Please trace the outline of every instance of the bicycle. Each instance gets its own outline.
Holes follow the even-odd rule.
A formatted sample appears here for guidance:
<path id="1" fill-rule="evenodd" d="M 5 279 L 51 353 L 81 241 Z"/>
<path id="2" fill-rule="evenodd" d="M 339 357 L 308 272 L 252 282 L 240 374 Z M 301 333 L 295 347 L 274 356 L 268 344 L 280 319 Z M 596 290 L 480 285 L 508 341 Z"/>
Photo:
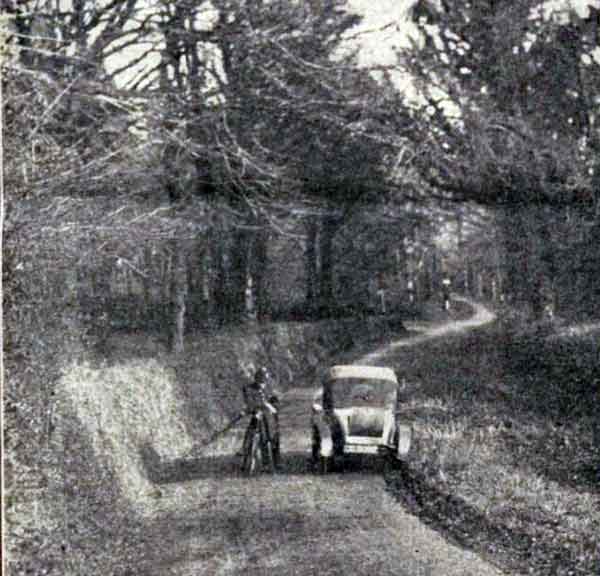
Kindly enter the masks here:
<path id="1" fill-rule="evenodd" d="M 242 473 L 247 476 L 254 476 L 264 469 L 273 474 L 275 470 L 275 465 L 272 441 L 269 435 L 264 414 L 262 410 L 256 410 L 251 413 L 250 421 L 246 432 L 242 452 Z"/>

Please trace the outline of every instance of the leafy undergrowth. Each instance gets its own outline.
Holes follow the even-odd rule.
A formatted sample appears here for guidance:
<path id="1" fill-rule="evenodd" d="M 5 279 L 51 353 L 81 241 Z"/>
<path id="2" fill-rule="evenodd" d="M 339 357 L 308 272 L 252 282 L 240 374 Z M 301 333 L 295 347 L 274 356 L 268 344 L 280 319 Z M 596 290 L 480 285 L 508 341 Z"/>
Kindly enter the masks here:
<path id="1" fill-rule="evenodd" d="M 397 351 L 392 359 L 397 370 L 401 370 L 413 384 L 413 395 L 403 410 L 414 426 L 414 442 L 407 468 L 387 474 L 388 486 L 411 511 L 443 530 L 452 539 L 512 571 L 539 575 L 600 574 L 600 439 L 598 435 L 600 400 L 596 372 L 599 368 L 594 334 L 559 336 L 548 330 L 524 332 L 499 323 L 462 337 Z"/>

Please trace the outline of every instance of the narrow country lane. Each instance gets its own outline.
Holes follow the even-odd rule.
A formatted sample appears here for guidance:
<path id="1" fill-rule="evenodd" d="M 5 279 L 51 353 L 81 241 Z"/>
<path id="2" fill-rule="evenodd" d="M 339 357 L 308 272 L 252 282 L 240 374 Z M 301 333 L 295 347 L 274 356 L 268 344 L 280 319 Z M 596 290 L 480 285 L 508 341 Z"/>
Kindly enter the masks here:
<path id="1" fill-rule="evenodd" d="M 417 336 L 407 339 L 403 339 L 393 342 L 386 346 L 364 356 L 361 360 L 370 363 L 384 357 L 387 353 L 392 352 L 397 348 L 415 346 L 432 339 L 458 333 L 490 323 L 495 319 L 495 315 L 485 307 L 480 304 L 461 297 L 454 297 L 454 300 L 469 304 L 473 309 L 473 314 L 469 317 L 463 320 L 439 323 L 409 322 L 405 323 L 407 329 L 413 332 L 418 332 Z"/>
<path id="2" fill-rule="evenodd" d="M 283 470 L 278 474 L 249 479 L 242 478 L 237 471 L 238 461 L 234 454 L 241 444 L 242 428 L 234 430 L 198 459 L 179 463 L 172 480 L 161 485 L 161 495 L 148 518 L 148 542 L 161 542 L 160 547 L 149 546 L 147 565 L 140 567 L 140 573 L 156 575 L 296 575 L 319 575 L 470 576 L 500 575 L 500 571 L 473 554 L 448 543 L 438 534 L 404 511 L 385 490 L 380 464 L 377 460 L 351 463 L 343 472 L 322 476 L 313 475 L 309 466 L 310 439 L 309 428 L 311 388 L 293 388 L 285 395 L 281 416 L 282 432 Z M 395 342 L 354 361 L 372 363 L 395 347 L 417 345 L 425 340 L 466 330 L 493 320 L 493 315 L 481 306 L 474 304 L 474 315 L 465 321 L 429 326 L 415 324 L 410 328 L 420 331 L 419 336 Z"/>

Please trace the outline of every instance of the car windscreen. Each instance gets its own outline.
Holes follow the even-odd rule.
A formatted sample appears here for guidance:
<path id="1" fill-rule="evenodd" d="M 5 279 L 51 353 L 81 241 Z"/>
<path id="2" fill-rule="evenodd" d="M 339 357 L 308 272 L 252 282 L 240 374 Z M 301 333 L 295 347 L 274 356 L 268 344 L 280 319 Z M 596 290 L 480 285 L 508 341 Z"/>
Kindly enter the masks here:
<path id="1" fill-rule="evenodd" d="M 327 405 L 336 408 L 341 408 L 357 406 L 365 406 L 380 407 L 394 405 L 396 398 L 397 384 L 390 381 L 384 380 L 353 378 L 340 378 L 329 382 L 325 389 L 324 400 Z"/>

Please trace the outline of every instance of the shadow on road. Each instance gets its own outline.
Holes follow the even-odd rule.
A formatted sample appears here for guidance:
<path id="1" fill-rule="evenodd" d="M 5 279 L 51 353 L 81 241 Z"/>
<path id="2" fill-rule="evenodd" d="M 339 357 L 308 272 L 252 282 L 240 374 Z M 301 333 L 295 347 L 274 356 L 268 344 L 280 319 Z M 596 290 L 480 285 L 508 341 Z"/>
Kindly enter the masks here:
<path id="1" fill-rule="evenodd" d="M 189 457 L 166 461 L 161 459 L 152 446 L 147 445 L 140 450 L 144 467 L 149 478 L 152 482 L 160 484 L 183 482 L 193 480 L 212 478 L 243 477 L 240 469 L 241 465 L 241 456 L 233 454 L 225 454 Z M 306 453 L 287 453 L 282 455 L 281 467 L 278 473 L 289 475 L 304 475 L 312 473 L 310 461 Z"/>
<path id="2" fill-rule="evenodd" d="M 555 574 L 566 558 L 571 558 L 574 551 L 557 543 L 551 544 L 538 540 L 524 528 L 505 524 L 502 520 L 479 510 L 462 498 L 442 490 L 423 474 L 406 469 L 402 469 L 384 475 L 387 490 L 410 512 L 426 523 L 434 526 L 452 540 L 468 549 L 474 550 L 486 557 L 500 559 L 504 565 L 516 571 L 522 570 L 523 565 L 530 564 L 535 556 L 537 567 L 543 566 L 549 570 L 543 574 Z"/>
<path id="3" fill-rule="evenodd" d="M 148 477 L 153 482 L 157 484 L 166 484 L 211 478 L 244 477 L 240 470 L 241 456 L 232 454 L 225 454 L 182 458 L 169 461 L 163 461 L 151 445 L 146 445 L 140 450 L 143 464 Z M 385 468 L 385 464 L 381 458 L 360 456 L 346 458 L 342 465 L 338 464 L 331 473 L 368 474 L 382 474 Z M 282 454 L 281 465 L 275 474 L 289 476 L 295 476 L 314 475 L 314 471 L 309 454 L 302 452 L 287 452 Z"/>

